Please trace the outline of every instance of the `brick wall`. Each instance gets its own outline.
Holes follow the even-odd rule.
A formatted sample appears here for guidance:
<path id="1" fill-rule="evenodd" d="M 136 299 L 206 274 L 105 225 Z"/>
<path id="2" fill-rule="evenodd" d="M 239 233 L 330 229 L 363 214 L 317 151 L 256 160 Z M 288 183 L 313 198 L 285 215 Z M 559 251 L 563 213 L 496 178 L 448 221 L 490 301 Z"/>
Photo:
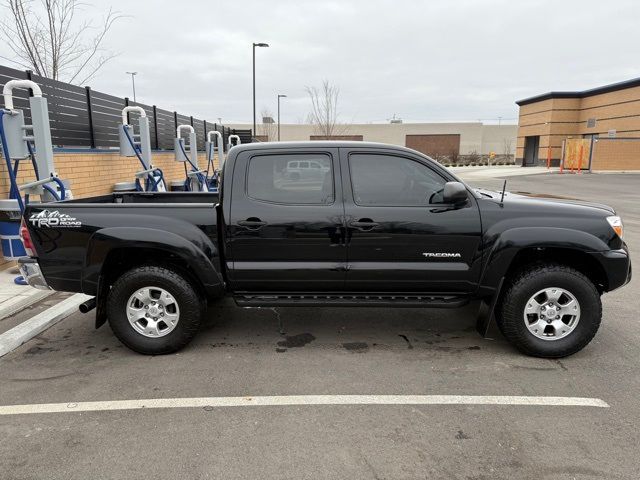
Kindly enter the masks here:
<path id="1" fill-rule="evenodd" d="M 594 142 L 591 168 L 593 171 L 620 170 L 640 170 L 640 139 L 615 139 L 601 138 Z"/>
<path id="2" fill-rule="evenodd" d="M 446 156 L 451 157 L 457 157 L 460 149 L 460 134 L 411 134 L 405 136 L 405 143 L 406 147 L 416 150 L 432 157 Z"/>
<path id="3" fill-rule="evenodd" d="M 80 153 L 73 153 L 59 152 L 55 154 L 55 165 L 60 178 L 71 182 L 71 189 L 75 198 L 81 198 L 106 194 L 111 192 L 115 183 L 134 180 L 136 171 L 140 170 L 140 163 L 136 158 L 122 157 L 116 152 L 104 152 L 89 151 Z M 174 152 L 154 152 L 152 158 L 154 166 L 161 168 L 168 184 L 173 180 L 184 180 L 184 167 L 182 163 L 174 161 Z M 0 198 L 8 198 L 10 184 L 5 162 L 3 158 L 0 164 Z M 36 179 L 29 161 L 21 161 L 18 177 L 18 183 L 23 184 Z M 199 164 L 200 168 L 206 167 L 206 156 L 202 152 L 199 156 Z M 0 269 L 8 267 L 11 263 L 4 260 L 0 251 Z M 218 167 L 217 156 L 214 163 Z"/>

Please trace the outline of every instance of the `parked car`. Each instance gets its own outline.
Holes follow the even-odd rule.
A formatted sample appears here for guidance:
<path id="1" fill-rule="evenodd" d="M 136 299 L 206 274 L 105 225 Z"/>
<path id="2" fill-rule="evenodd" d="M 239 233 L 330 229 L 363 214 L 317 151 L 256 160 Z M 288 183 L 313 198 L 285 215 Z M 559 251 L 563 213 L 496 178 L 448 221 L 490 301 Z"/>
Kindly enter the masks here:
<path id="1" fill-rule="evenodd" d="M 324 179 L 325 174 L 330 171 L 329 162 L 326 160 L 302 160 L 288 161 L 284 174 L 285 178 L 293 180 L 303 180 L 310 179 L 315 180 L 320 179 Z"/>
<path id="2" fill-rule="evenodd" d="M 602 319 L 601 295 L 626 284 L 631 279 L 631 265 L 621 220 L 611 207 L 591 203 L 499 193 L 471 188 L 433 160 L 413 150 L 395 146 L 358 142 L 245 143 L 232 149 L 225 163 L 220 193 L 121 193 L 54 203 L 30 204 L 25 211 L 21 233 L 30 257 L 21 261 L 21 270 L 31 285 L 63 291 L 81 292 L 95 297 L 81 307 L 86 311 L 97 305 L 96 327 L 108 321 L 115 335 L 130 348 L 145 355 L 175 352 L 194 338 L 209 306 L 217 299 L 230 295 L 240 307 L 302 306 L 307 307 L 458 307 L 477 299 L 483 303 L 477 326 L 483 333 L 493 314 L 505 337 L 524 353 L 542 357 L 562 357 L 579 351 L 594 337 Z M 299 182 L 283 181 L 283 172 L 307 172 L 316 161 L 323 175 L 301 186 Z"/>

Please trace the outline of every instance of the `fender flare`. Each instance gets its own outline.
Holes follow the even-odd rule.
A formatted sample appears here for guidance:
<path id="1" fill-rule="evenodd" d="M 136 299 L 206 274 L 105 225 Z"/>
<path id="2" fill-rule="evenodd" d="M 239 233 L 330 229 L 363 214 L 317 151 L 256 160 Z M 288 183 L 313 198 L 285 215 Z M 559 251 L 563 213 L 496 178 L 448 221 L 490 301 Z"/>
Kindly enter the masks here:
<path id="1" fill-rule="evenodd" d="M 103 271 L 105 261 L 110 253 L 116 249 L 137 249 L 142 248 L 163 251 L 169 254 L 176 255 L 187 264 L 204 287 L 208 295 L 221 296 L 224 291 L 224 281 L 221 273 L 211 260 L 218 257 L 218 250 L 203 232 L 202 237 L 197 239 L 200 245 L 172 232 L 144 227 L 110 227 L 96 231 L 89 240 L 82 277 L 82 290 L 86 293 L 96 295 L 98 288 L 98 283 Z M 202 247 L 206 248 L 212 255 L 207 255 Z"/>
<path id="2" fill-rule="evenodd" d="M 609 251 L 608 245 L 602 240 L 594 235 L 582 231 L 556 227 L 519 227 L 506 230 L 499 235 L 489 253 L 482 272 L 478 289 L 478 295 L 481 300 L 480 307 L 476 321 L 476 327 L 479 333 L 485 338 L 488 334 L 490 325 L 494 319 L 494 310 L 503 288 L 505 278 L 510 267 L 517 254 L 524 249 L 535 248 L 559 248 L 584 252 Z"/>
<path id="3" fill-rule="evenodd" d="M 496 290 L 501 278 L 505 276 L 515 257 L 522 249 L 537 248 L 559 248 L 584 252 L 593 252 L 610 250 L 608 246 L 603 240 L 592 234 L 583 231 L 556 227 L 519 227 L 506 230 L 499 235 L 487 256 L 481 276 L 480 285 L 480 290 Z"/>

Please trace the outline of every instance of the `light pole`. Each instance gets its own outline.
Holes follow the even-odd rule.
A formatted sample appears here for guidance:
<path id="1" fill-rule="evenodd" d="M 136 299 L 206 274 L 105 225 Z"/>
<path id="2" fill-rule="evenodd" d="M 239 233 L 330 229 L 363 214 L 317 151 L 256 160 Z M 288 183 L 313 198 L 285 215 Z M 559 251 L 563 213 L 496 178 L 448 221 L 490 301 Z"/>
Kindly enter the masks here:
<path id="1" fill-rule="evenodd" d="M 136 76 L 138 72 L 125 72 L 130 75 L 131 75 L 132 81 L 133 92 L 133 96 L 134 104 L 136 101 L 135 80 L 135 74 Z"/>
<path id="2" fill-rule="evenodd" d="M 277 123 L 278 121 L 277 130 L 277 136 L 279 142 L 280 140 L 280 100 L 281 98 L 285 98 L 288 96 L 284 94 L 278 94 L 277 97 Z"/>
<path id="3" fill-rule="evenodd" d="M 253 43 L 253 101 L 253 129 L 252 134 L 255 138 L 256 132 L 256 94 L 255 73 L 255 51 L 256 47 L 269 47 L 268 43 Z"/>

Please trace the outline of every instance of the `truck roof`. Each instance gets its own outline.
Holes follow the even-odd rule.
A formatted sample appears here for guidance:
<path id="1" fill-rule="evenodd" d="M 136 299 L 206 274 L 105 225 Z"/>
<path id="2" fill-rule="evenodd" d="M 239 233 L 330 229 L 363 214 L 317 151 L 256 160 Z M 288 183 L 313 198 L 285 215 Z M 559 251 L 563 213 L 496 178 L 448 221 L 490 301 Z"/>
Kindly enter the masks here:
<path id="1" fill-rule="evenodd" d="M 239 149 L 245 150 L 256 149 L 267 149 L 274 148 L 274 149 L 299 148 L 381 148 L 415 152 L 414 150 L 401 146 L 375 142 L 331 140 L 309 140 L 307 141 L 268 142 L 258 142 L 243 144 L 233 147 L 234 150 Z"/>

